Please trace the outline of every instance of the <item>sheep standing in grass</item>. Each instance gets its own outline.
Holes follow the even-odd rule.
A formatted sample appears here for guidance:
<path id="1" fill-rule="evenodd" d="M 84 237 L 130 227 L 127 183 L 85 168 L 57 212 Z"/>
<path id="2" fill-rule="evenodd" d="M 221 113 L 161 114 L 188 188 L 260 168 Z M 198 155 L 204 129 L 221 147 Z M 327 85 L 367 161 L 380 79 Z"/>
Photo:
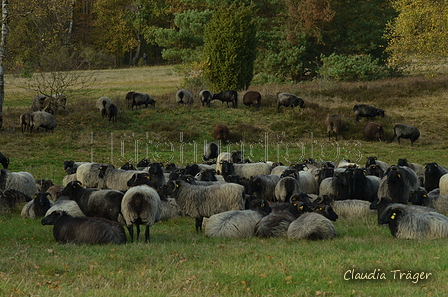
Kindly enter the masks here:
<path id="1" fill-rule="evenodd" d="M 213 135 L 215 139 L 219 141 L 219 140 L 228 141 L 229 139 L 229 129 L 226 125 L 222 124 L 217 124 L 214 128 Z"/>
<path id="2" fill-rule="evenodd" d="M 213 100 L 219 100 L 223 103 L 226 102 L 227 106 L 228 107 L 229 107 L 229 103 L 232 103 L 232 107 L 235 108 L 237 108 L 238 104 L 238 95 L 237 91 L 233 90 L 226 90 L 219 93 L 217 93 L 213 94 L 212 99 Z"/>
<path id="3" fill-rule="evenodd" d="M 47 131 L 46 132 L 50 131 L 52 132 L 57 125 L 57 123 L 53 115 L 47 112 L 43 111 L 37 111 L 30 114 L 30 132 L 39 128 L 43 128 Z"/>
<path id="4" fill-rule="evenodd" d="M 194 100 L 192 95 L 188 90 L 184 89 L 179 89 L 176 94 L 176 102 L 179 104 L 185 104 L 189 105 L 193 104 Z"/>
<path id="5" fill-rule="evenodd" d="M 23 193 L 29 197 L 33 197 L 36 192 L 38 192 L 38 188 L 35 182 L 35 179 L 31 173 L 27 172 L 11 172 L 6 169 L 0 169 L 0 190 L 4 191 L 9 189 L 13 189 Z"/>
<path id="6" fill-rule="evenodd" d="M 96 108 L 101 112 L 101 114 L 103 117 L 106 116 L 106 107 L 111 104 L 112 104 L 112 102 L 110 98 L 106 97 L 103 96 L 98 99 L 97 100 L 95 104 Z"/>
<path id="7" fill-rule="evenodd" d="M 103 179 L 99 177 L 98 171 L 102 164 L 94 163 L 84 163 L 80 164 L 76 170 L 76 175 L 67 175 L 64 179 L 63 185 L 66 185 L 75 178 L 77 180 L 86 188 L 105 188 L 104 181 Z"/>
<path id="8" fill-rule="evenodd" d="M 210 107 L 210 104 L 212 100 L 212 93 L 210 91 L 206 90 L 201 90 L 199 94 L 199 98 L 203 107 L 204 106 Z"/>
<path id="9" fill-rule="evenodd" d="M 103 180 L 103 189 L 113 189 L 117 190 L 122 191 L 129 189 L 128 182 L 133 176 L 136 173 L 146 173 L 148 172 L 128 170 L 116 169 L 113 165 L 109 164 L 110 165 L 101 165 L 98 169 L 97 175 Z"/>
<path id="10" fill-rule="evenodd" d="M 373 120 L 373 118 L 377 116 L 382 116 L 384 119 L 385 113 L 384 115 L 384 110 L 378 108 L 372 105 L 360 104 L 356 104 L 353 109 L 356 119 L 357 123 L 358 122 L 360 117 L 365 117 L 369 120 Z"/>
<path id="11" fill-rule="evenodd" d="M 140 229 L 140 225 L 146 225 L 145 234 L 145 242 L 150 242 L 150 226 L 154 225 L 157 220 L 159 222 L 162 210 L 160 198 L 156 190 L 146 185 L 139 186 L 135 186 L 126 191 L 121 202 L 121 212 L 124 222 L 128 229 L 132 243 L 134 239 L 133 227 L 135 224 L 137 231 L 137 240 L 139 239 Z"/>
<path id="12" fill-rule="evenodd" d="M 444 238 L 448 237 L 448 218 L 440 213 L 434 212 L 429 212 L 425 213 L 412 211 L 408 206 L 405 205 L 401 206 L 389 207 L 379 218 L 379 224 L 388 224 L 390 231 L 394 237 L 402 239 L 429 239 Z"/>
<path id="13" fill-rule="evenodd" d="M 144 93 L 134 92 L 130 95 L 131 97 L 131 110 L 133 110 L 134 106 L 140 106 L 145 105 L 145 108 L 148 108 L 148 105 L 152 105 L 150 106 L 155 107 L 156 101 L 147 94 Z"/>
<path id="14" fill-rule="evenodd" d="M 256 108 L 256 110 L 259 110 L 261 102 L 261 96 L 260 92 L 256 91 L 248 91 L 243 97 L 243 103 L 245 106 L 249 106 L 254 105 Z"/>
<path id="15" fill-rule="evenodd" d="M 333 133 L 335 136 L 336 142 L 338 139 L 338 135 L 341 129 L 342 129 L 343 121 L 342 123 L 342 118 L 340 115 L 334 114 L 335 115 L 330 115 L 326 118 L 325 123 L 327 128 L 328 140 L 330 140 L 331 133 Z"/>
<path id="16" fill-rule="evenodd" d="M 53 234 L 56 241 L 60 243 L 87 244 L 106 244 L 110 243 L 117 244 L 122 244 L 126 243 L 126 234 L 124 228 L 119 223 L 102 218 L 90 217 L 73 217 L 63 211 L 55 211 L 51 214 L 41 220 L 42 225 L 54 225 L 53 230 Z"/>
<path id="17" fill-rule="evenodd" d="M 165 186 L 166 191 L 166 195 L 170 195 L 175 198 L 178 205 L 183 214 L 196 218 L 196 230 L 202 229 L 202 221 L 203 217 L 208 217 L 221 212 L 232 210 L 240 210 L 244 209 L 245 203 L 245 198 L 244 187 L 240 185 L 232 183 L 219 183 L 206 186 L 196 185 L 192 185 L 184 181 L 172 181 Z"/>
<path id="18" fill-rule="evenodd" d="M 286 107 L 290 107 L 292 108 L 298 106 L 301 108 L 305 107 L 304 106 L 304 100 L 294 95 L 286 93 L 279 93 L 277 96 L 277 111 L 279 114 L 280 110 L 281 105 L 282 106 Z"/>
<path id="19" fill-rule="evenodd" d="M 111 122 L 115 123 L 117 119 L 118 111 L 119 111 L 117 106 L 113 103 L 111 103 L 104 107 L 105 111 L 105 113 L 107 117 L 109 122 Z"/>
<path id="20" fill-rule="evenodd" d="M 369 122 L 365 124 L 363 132 L 366 139 L 367 140 L 372 140 L 383 141 L 384 137 L 384 130 L 381 124 L 374 122 Z"/>
<path id="21" fill-rule="evenodd" d="M 221 174 L 225 179 L 229 175 L 244 177 L 249 179 L 249 178 L 261 175 L 270 175 L 272 167 L 268 164 L 263 162 L 249 163 L 241 164 L 237 164 L 224 161 L 225 162 L 221 162 Z"/>
<path id="22" fill-rule="evenodd" d="M 22 114 L 21 113 L 19 120 L 22 132 L 23 133 L 27 131 L 30 131 L 31 127 L 31 113 L 27 112 Z"/>
<path id="23" fill-rule="evenodd" d="M 416 127 L 408 125 L 402 124 L 398 124 L 394 126 L 394 134 L 390 141 L 391 143 L 397 136 L 397 140 L 400 145 L 400 139 L 402 138 L 406 139 L 410 139 L 412 147 L 414 142 L 418 139 L 420 135 L 420 131 Z"/>

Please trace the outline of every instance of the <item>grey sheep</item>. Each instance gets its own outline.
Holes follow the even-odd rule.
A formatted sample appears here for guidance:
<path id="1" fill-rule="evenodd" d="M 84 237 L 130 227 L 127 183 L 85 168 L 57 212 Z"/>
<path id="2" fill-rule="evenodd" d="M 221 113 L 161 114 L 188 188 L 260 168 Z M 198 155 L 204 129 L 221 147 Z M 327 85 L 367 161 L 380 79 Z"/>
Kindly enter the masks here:
<path id="1" fill-rule="evenodd" d="M 111 122 L 115 123 L 117 119 L 118 111 L 119 111 L 117 106 L 113 103 L 111 103 L 104 107 L 105 111 L 105 113 L 107 117 L 109 122 Z"/>
<path id="2" fill-rule="evenodd" d="M 444 238 L 448 237 L 448 218 L 440 213 L 434 212 L 429 212 L 423 213 L 414 211 L 405 205 L 401 205 L 389 208 L 379 217 L 379 224 L 388 224 L 391 233 L 394 237 L 402 239 L 431 239 Z"/>
<path id="3" fill-rule="evenodd" d="M 370 165 L 375 165 L 379 166 L 385 173 L 389 168 L 389 164 L 383 161 L 378 160 L 377 157 L 373 156 L 368 156 L 367 158 L 365 167 L 368 168 L 369 168 Z"/>
<path id="4" fill-rule="evenodd" d="M 331 205 L 334 211 L 337 213 L 340 218 L 347 219 L 356 219 L 364 217 L 375 214 L 376 212 L 370 208 L 371 202 L 363 200 L 353 199 L 349 199 L 345 200 L 337 200 L 332 202 Z"/>
<path id="5" fill-rule="evenodd" d="M 53 202 L 49 200 L 50 194 L 48 193 L 36 193 L 33 197 L 33 199 L 24 206 L 21 213 L 21 216 L 28 218 L 35 219 L 40 217 L 44 217 L 47 211 L 53 204 Z"/>
<path id="6" fill-rule="evenodd" d="M 110 165 L 101 165 L 98 169 L 97 175 L 103 180 L 103 189 L 113 189 L 121 191 L 125 191 L 130 187 L 128 184 L 129 180 L 133 177 L 135 173 L 147 173 L 147 171 L 138 171 L 130 170 L 116 169 L 113 165 L 109 164 Z"/>
<path id="7" fill-rule="evenodd" d="M 398 124 L 394 126 L 394 134 L 390 141 L 391 143 L 397 136 L 397 140 L 400 145 L 400 139 L 402 138 L 406 139 L 410 139 L 412 147 L 414 142 L 418 139 L 420 135 L 420 131 L 416 127 L 408 125 L 402 124 Z"/>
<path id="8" fill-rule="evenodd" d="M 294 177 L 286 176 L 288 177 L 284 177 L 279 180 L 275 187 L 274 193 L 275 195 L 276 201 L 283 202 L 290 202 L 289 200 L 294 194 L 298 194 L 302 192 L 300 188 L 299 182 Z"/>
<path id="9" fill-rule="evenodd" d="M 47 132 L 50 131 L 52 132 L 57 125 L 57 124 L 56 120 L 52 114 L 44 111 L 36 111 L 30 114 L 30 132 L 39 128 L 44 128 Z"/>
<path id="10" fill-rule="evenodd" d="M 121 214 L 121 202 L 124 194 L 122 192 L 115 190 L 109 190 L 89 189 L 83 188 L 79 181 L 73 181 L 68 184 L 60 194 L 67 197 L 67 199 L 76 201 L 82 211 L 86 216 L 93 217 L 101 217 L 109 220 L 118 221 Z"/>
<path id="11" fill-rule="evenodd" d="M 81 210 L 79 206 L 76 202 L 76 201 L 71 200 L 59 199 L 49 208 L 45 214 L 45 218 L 55 211 L 64 211 L 66 212 L 73 217 L 81 217 L 85 216 L 83 212 Z"/>
<path id="12" fill-rule="evenodd" d="M 80 164 L 76 170 L 75 174 L 68 175 L 64 177 L 63 184 L 65 186 L 71 181 L 77 180 L 86 188 L 105 188 L 106 186 L 104 185 L 105 181 L 99 177 L 99 169 L 103 164 L 96 163 L 92 163 L 88 163 Z"/>
<path id="13" fill-rule="evenodd" d="M 409 163 L 407 159 L 405 158 L 399 158 L 396 165 L 399 166 L 406 166 L 413 170 L 417 175 L 419 178 L 421 187 L 422 186 L 424 186 L 425 182 L 425 168 L 423 165 L 416 163 Z"/>
<path id="14" fill-rule="evenodd" d="M 172 181 L 165 186 L 167 196 L 175 198 L 178 205 L 183 214 L 192 217 L 196 218 L 196 230 L 202 229 L 202 219 L 224 211 L 233 210 L 240 210 L 244 209 L 245 203 L 245 198 L 244 187 L 238 184 L 230 183 L 219 183 L 206 186 L 192 185 L 184 181 Z"/>
<path id="15" fill-rule="evenodd" d="M 237 108 L 238 104 L 238 95 L 237 91 L 233 90 L 226 90 L 219 93 L 217 93 L 213 94 L 212 99 L 213 100 L 219 100 L 223 103 L 226 102 L 227 106 L 228 107 L 229 107 L 229 103 L 232 103 L 232 107 L 235 108 Z"/>
<path id="16" fill-rule="evenodd" d="M 259 110 L 261 103 L 261 93 L 257 91 L 249 91 L 245 93 L 243 97 L 243 103 L 245 106 L 249 106 L 254 105 L 256 108 L 256 110 Z"/>
<path id="17" fill-rule="evenodd" d="M 282 106 L 287 107 L 291 107 L 291 108 L 299 106 L 301 108 L 303 108 L 305 104 L 303 99 L 299 98 L 296 96 L 291 94 L 285 93 L 279 93 L 277 96 L 277 111 L 279 114 L 280 110 L 281 105 Z"/>
<path id="18" fill-rule="evenodd" d="M 434 209 L 438 212 L 444 214 L 448 214 L 448 195 L 441 195 L 441 190 L 438 188 L 433 190 L 428 193 L 423 189 L 414 191 L 410 193 L 410 202 L 415 205 L 420 205 L 429 207 Z"/>
<path id="19" fill-rule="evenodd" d="M 21 113 L 19 120 L 22 132 L 23 133 L 27 131 L 30 131 L 31 127 L 31 113 L 27 112 L 22 114 Z"/>
<path id="20" fill-rule="evenodd" d="M 161 207 L 162 211 L 160 217 L 160 221 L 167 221 L 171 219 L 182 215 L 182 213 L 175 199 L 173 198 L 166 198 L 166 200 L 161 200 Z"/>
<path id="21" fill-rule="evenodd" d="M 260 212 L 254 209 L 238 210 L 228 211 L 213 215 L 206 221 L 205 228 L 205 235 L 209 237 L 243 238 L 252 237 L 254 234 L 255 227 L 258 221 L 270 212 L 270 209 L 266 201 L 260 202 Z M 252 201 L 252 205 L 258 202 Z"/>
<path id="22" fill-rule="evenodd" d="M 391 199 L 386 197 L 381 197 L 371 203 L 370 208 L 370 209 L 375 210 L 377 210 L 378 221 L 385 211 L 386 211 L 390 208 L 399 207 L 407 207 L 413 211 L 416 212 L 420 212 L 424 213 L 429 212 L 435 212 L 437 211 L 433 208 L 427 206 L 413 205 L 409 205 L 401 203 L 393 203 Z"/>
<path id="23" fill-rule="evenodd" d="M 130 107 L 131 105 L 131 110 L 133 110 L 134 106 L 145 106 L 145 108 L 148 108 L 148 105 L 152 105 L 150 106 L 155 107 L 156 103 L 156 101 L 147 94 L 143 93 L 136 92 L 132 92 L 131 96 L 130 94 L 131 99 L 130 102 L 131 102 Z"/>
<path id="24" fill-rule="evenodd" d="M 373 120 L 373 118 L 377 116 L 382 116 L 384 119 L 385 114 L 384 110 L 378 108 L 372 105 L 360 104 L 356 104 L 353 109 L 356 119 L 358 122 L 360 117 L 366 117 L 368 121 L 369 120 Z"/>
<path id="25" fill-rule="evenodd" d="M 222 161 L 225 161 L 233 163 L 240 163 L 242 160 L 243 158 L 242 153 L 243 152 L 234 150 L 235 151 L 229 152 L 224 152 L 219 154 L 216 161 L 216 166 L 215 170 L 216 170 L 218 174 L 222 174 Z"/>
<path id="26" fill-rule="evenodd" d="M 42 225 L 53 225 L 53 234 L 56 241 L 60 243 L 87 244 L 106 244 L 110 243 L 117 244 L 122 244 L 126 243 L 126 234 L 123 227 L 119 223 L 102 218 L 92 217 L 73 217 L 63 211 L 55 211 L 41 220 Z"/>
<path id="27" fill-rule="evenodd" d="M 29 197 L 33 197 L 36 192 L 38 192 L 38 188 L 35 182 L 35 179 L 31 173 L 27 172 L 11 172 L 6 169 L 0 169 L 0 190 L 3 191 L 10 189 L 13 189 L 23 193 Z"/>
<path id="28" fill-rule="evenodd" d="M 288 228 L 287 233 L 287 237 L 290 239 L 299 239 L 320 240 L 333 239 L 336 235 L 336 230 L 334 225 L 329 219 L 322 215 L 318 213 L 314 212 L 305 213 L 291 223 Z"/>
<path id="29" fill-rule="evenodd" d="M 275 202 L 275 188 L 281 177 L 277 175 L 258 175 L 260 176 L 253 177 L 249 179 L 249 194 L 256 195 L 259 199 L 263 199 L 271 202 Z"/>
<path id="30" fill-rule="evenodd" d="M 30 202 L 31 198 L 23 193 L 16 190 L 10 189 L 11 190 L 1 191 L 0 189 L 0 212 L 3 213 L 9 213 L 13 212 L 24 203 Z"/>
<path id="31" fill-rule="evenodd" d="M 338 139 L 338 135 L 340 131 L 342 128 L 343 123 L 342 118 L 341 116 L 337 114 L 333 114 L 328 116 L 325 121 L 326 127 L 327 128 L 328 140 L 330 140 L 331 133 L 333 133 L 335 136 L 336 142 Z"/>
<path id="32" fill-rule="evenodd" d="M 110 98 L 103 96 L 103 97 L 98 98 L 95 104 L 96 108 L 100 111 L 103 117 L 106 116 L 106 112 L 105 108 L 109 105 L 113 103 L 112 102 Z"/>
<path id="33" fill-rule="evenodd" d="M 137 240 L 139 239 L 140 229 L 140 225 L 146 225 L 145 234 L 145 242 L 150 242 L 150 227 L 160 220 L 161 213 L 162 211 L 160 198 L 156 190 L 146 185 L 141 185 L 130 188 L 124 195 L 121 202 L 121 211 L 122 217 L 130 235 L 131 241 L 132 243 L 134 239 L 133 227 L 135 224 L 137 231 Z"/>
<path id="34" fill-rule="evenodd" d="M 369 122 L 365 124 L 363 132 L 364 136 L 367 140 L 372 140 L 383 141 L 384 137 L 384 130 L 381 124 L 380 124 L 376 122 Z"/>
<path id="35" fill-rule="evenodd" d="M 284 171 L 281 175 L 281 177 L 283 177 L 290 176 L 295 178 L 298 180 L 301 191 L 305 192 L 309 194 L 317 194 L 318 192 L 318 186 L 317 181 L 315 177 L 311 172 L 307 171 L 298 171 L 295 169 L 289 169 Z"/>
<path id="36" fill-rule="evenodd" d="M 193 104 L 194 100 L 192 95 L 188 90 L 184 89 L 179 89 L 176 94 L 176 102 L 179 104 L 185 104 L 189 105 Z"/>
<path id="37" fill-rule="evenodd" d="M 349 199 L 356 199 L 370 201 L 370 202 L 376 199 L 381 180 L 378 176 L 367 175 L 366 169 L 361 168 L 357 168 L 353 170 L 352 180 L 350 184 L 351 188 Z"/>
<path id="38" fill-rule="evenodd" d="M 391 198 L 394 203 L 402 203 L 407 204 L 408 202 L 410 192 L 418 189 L 419 185 L 419 181 L 418 177 L 413 170 L 405 166 L 391 166 L 384 177 L 381 180 L 378 191 L 378 198 L 385 197 Z"/>
<path id="39" fill-rule="evenodd" d="M 249 163 L 239 164 L 231 163 L 224 161 L 221 164 L 221 174 L 225 179 L 229 175 L 236 175 L 241 177 L 248 178 L 255 177 L 261 175 L 270 175 L 272 167 L 268 164 L 263 162 Z"/>
<path id="40" fill-rule="evenodd" d="M 2 164 L 3 168 L 6 169 L 8 168 L 10 160 L 2 153 L 0 151 L 0 164 Z"/>
<path id="41" fill-rule="evenodd" d="M 201 90 L 199 94 L 199 99 L 201 102 L 202 106 L 206 105 L 204 106 L 210 107 L 210 104 L 212 100 L 212 93 L 208 90 Z"/>

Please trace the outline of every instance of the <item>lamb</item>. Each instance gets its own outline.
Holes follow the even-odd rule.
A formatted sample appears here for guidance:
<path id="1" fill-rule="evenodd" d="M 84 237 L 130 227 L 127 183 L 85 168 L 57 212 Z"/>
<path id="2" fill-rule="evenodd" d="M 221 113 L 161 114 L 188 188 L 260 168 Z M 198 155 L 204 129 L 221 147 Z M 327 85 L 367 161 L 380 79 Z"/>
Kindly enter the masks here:
<path id="1" fill-rule="evenodd" d="M 334 224 L 327 218 L 323 215 L 315 212 L 309 212 L 305 213 L 295 220 L 289 225 L 287 232 L 287 237 L 290 239 L 298 239 L 319 240 L 333 239 L 336 235 L 336 230 Z"/>
<path id="2" fill-rule="evenodd" d="M 397 137 L 398 142 L 400 145 L 400 138 L 409 139 L 410 139 L 411 143 L 411 147 L 413 144 L 418 139 L 420 135 L 420 131 L 416 127 L 408 125 L 402 124 L 398 124 L 394 126 L 394 134 L 390 141 L 391 142 Z"/>
<path id="3" fill-rule="evenodd" d="M 153 107 L 155 107 L 156 103 L 156 101 L 147 94 L 144 93 L 134 92 L 131 95 L 131 110 L 133 110 L 134 106 L 146 105 L 145 106 L 145 108 L 148 108 L 148 105 L 151 105 Z"/>
<path id="4" fill-rule="evenodd" d="M 277 96 L 277 111 L 279 114 L 280 110 L 281 105 L 282 106 L 286 107 L 290 107 L 292 108 L 298 106 L 301 108 L 305 107 L 304 106 L 304 100 L 294 95 L 286 93 L 279 93 Z"/>
<path id="5" fill-rule="evenodd" d="M 111 103 L 104 107 L 106 116 L 107 116 L 109 122 L 111 122 L 115 123 L 117 118 L 118 112 L 119 111 L 117 106 L 113 103 Z"/>
<path id="6" fill-rule="evenodd" d="M 379 219 L 379 224 L 388 224 L 391 233 L 394 237 L 402 239 L 429 239 L 444 238 L 448 237 L 448 218 L 440 213 L 434 212 L 430 212 L 424 213 L 412 211 L 408 206 L 405 205 L 401 206 L 389 207 L 381 216 Z"/>
<path id="7" fill-rule="evenodd" d="M 288 176 L 280 179 L 276 185 L 275 188 L 274 192 L 276 200 L 280 202 L 290 202 L 290 198 L 295 194 L 301 193 L 299 182 L 295 178 Z"/>
<path id="8" fill-rule="evenodd" d="M 268 164 L 263 162 L 240 164 L 230 163 L 224 160 L 221 164 L 221 174 L 225 179 L 229 175 L 235 175 L 249 179 L 249 178 L 261 175 L 270 175 L 272 167 Z"/>
<path id="9" fill-rule="evenodd" d="M 201 90 L 199 94 L 199 98 L 203 107 L 205 104 L 208 107 L 210 107 L 210 104 L 212 100 L 212 93 L 208 90 Z"/>
<path id="10" fill-rule="evenodd" d="M 240 185 L 232 183 L 219 183 L 207 186 L 192 185 L 184 181 L 172 181 L 165 186 L 167 196 L 168 195 L 173 195 L 182 213 L 196 219 L 196 232 L 200 229 L 202 230 L 202 219 L 218 213 L 230 210 L 240 210 L 244 209 L 245 199 L 244 187 Z"/>
<path id="11" fill-rule="evenodd" d="M 364 127 L 363 134 L 367 141 L 372 140 L 383 141 L 384 137 L 384 130 L 381 124 L 380 124 L 376 122 L 367 122 Z"/>
<path id="12" fill-rule="evenodd" d="M 211 159 L 215 159 L 218 157 L 219 153 L 219 145 L 214 142 L 208 142 L 204 147 L 204 151 L 203 160 L 206 161 Z"/>
<path id="13" fill-rule="evenodd" d="M 51 214 L 41 220 L 42 225 L 54 225 L 53 230 L 53 234 L 56 241 L 60 243 L 87 244 L 106 244 L 110 243 L 117 244 L 126 244 L 126 234 L 124 228 L 119 223 L 102 218 L 82 217 L 75 217 L 71 216 L 64 211 L 55 211 Z"/>
<path id="14" fill-rule="evenodd" d="M 176 94 L 176 102 L 179 104 L 184 104 L 189 105 L 193 104 L 194 100 L 193 96 L 188 90 L 184 89 L 179 89 Z"/>
<path id="15" fill-rule="evenodd" d="M 341 129 L 343 124 L 341 115 L 334 114 L 333 115 L 329 115 L 326 119 L 325 122 L 327 129 L 328 139 L 330 142 L 330 138 L 332 131 L 335 135 L 336 142 L 338 140 L 338 136 L 339 132 Z"/>
<path id="16" fill-rule="evenodd" d="M 104 96 L 97 99 L 97 100 L 95 104 L 96 108 L 100 111 L 103 117 L 106 116 L 106 107 L 111 104 L 112 104 L 112 102 L 110 98 Z"/>
<path id="17" fill-rule="evenodd" d="M 381 180 L 378 191 L 378 197 L 390 197 L 394 203 L 401 203 L 406 204 L 408 203 L 409 195 L 410 191 L 417 190 L 419 186 L 419 180 L 417 175 L 410 168 L 403 166 L 391 166 L 384 177 Z"/>
<path id="18" fill-rule="evenodd" d="M 31 113 L 27 112 L 21 114 L 19 120 L 22 132 L 23 133 L 27 131 L 30 131 L 31 127 Z"/>
<path id="19" fill-rule="evenodd" d="M 243 238 L 254 236 L 255 227 L 258 221 L 266 215 L 270 213 L 271 209 L 266 201 L 261 199 L 256 199 L 251 202 L 251 209 L 226 211 L 221 213 L 210 216 L 210 218 L 206 220 L 205 229 L 205 235 L 208 237 Z"/>
<path id="20" fill-rule="evenodd" d="M 36 192 L 38 192 L 38 188 L 35 182 L 35 179 L 31 173 L 27 172 L 11 172 L 6 169 L 0 169 L 0 190 L 3 191 L 10 189 L 13 189 L 23 193 L 24 194 L 29 197 L 33 197 Z"/>
<path id="21" fill-rule="evenodd" d="M 226 90 L 219 93 L 214 93 L 211 100 L 219 100 L 223 103 L 226 102 L 227 106 L 228 107 L 229 107 L 229 103 L 232 103 L 232 107 L 235 108 L 237 108 L 238 102 L 238 95 L 237 91 L 233 90 Z"/>
<path id="22" fill-rule="evenodd" d="M 222 124 L 218 124 L 214 127 L 214 131 L 213 134 L 215 139 L 219 141 L 219 140 L 228 141 L 229 139 L 229 129 L 226 125 Z"/>
<path id="23" fill-rule="evenodd" d="M 443 175 L 448 173 L 448 168 L 444 166 L 442 166 L 435 162 L 431 162 L 433 163 L 425 163 L 425 181 L 424 185 L 425 189 L 429 192 L 434 189 L 439 188 L 440 180 L 440 179 Z"/>
<path id="24" fill-rule="evenodd" d="M 86 216 L 93 217 L 93 216 L 105 218 L 109 220 L 118 221 L 119 217 L 121 214 L 121 202 L 124 194 L 122 192 L 115 190 L 84 189 L 79 181 L 73 181 L 68 184 L 61 193 L 61 195 L 66 196 L 69 200 L 73 200 L 77 202 L 81 210 Z"/>
<path id="25" fill-rule="evenodd" d="M 260 92 L 256 91 L 248 91 L 243 97 L 243 103 L 245 106 L 249 106 L 254 105 L 256 108 L 256 110 L 259 110 L 261 102 L 261 96 Z"/>
<path id="26" fill-rule="evenodd" d="M 53 115 L 47 112 L 43 111 L 36 111 L 30 114 L 30 132 L 39 128 L 44 128 L 48 133 L 48 131 L 52 132 L 57 125 L 57 123 Z"/>
<path id="27" fill-rule="evenodd" d="M 53 202 L 49 200 L 50 194 L 48 193 L 36 193 L 33 197 L 33 199 L 24 206 L 21 213 L 21 216 L 29 218 L 34 219 L 41 217 L 44 217 L 49 208 L 53 205 Z"/>
<path id="28" fill-rule="evenodd" d="M 260 176 L 253 177 L 249 179 L 249 195 L 256 195 L 258 198 L 266 200 L 270 202 L 274 202 L 275 198 L 275 188 L 280 179 L 279 175 L 258 175 Z"/>
<path id="29" fill-rule="evenodd" d="M 126 191 L 121 202 L 121 211 L 122 217 L 130 235 L 131 241 L 132 243 L 134 239 L 133 225 L 136 225 L 137 233 L 137 240 L 139 239 L 140 229 L 140 225 L 146 225 L 145 234 L 145 242 L 150 242 L 150 226 L 154 225 L 157 220 L 159 222 L 162 210 L 160 198 L 156 190 L 146 185 L 142 185 L 140 186 L 135 186 Z"/>
<path id="30" fill-rule="evenodd" d="M 26 202 L 30 202 L 31 198 L 21 192 L 16 190 L 11 189 L 4 191 L 0 191 L 0 212 L 5 213 L 10 213 L 16 210 L 17 207 Z"/>
<path id="31" fill-rule="evenodd" d="M 0 151 L 0 164 L 2 164 L 3 168 L 6 169 L 8 168 L 10 160 L 2 153 Z"/>
<path id="32" fill-rule="evenodd" d="M 353 109 L 356 117 L 356 121 L 358 122 L 360 117 L 365 117 L 369 120 L 373 120 L 373 118 L 377 116 L 382 116 L 384 119 L 385 113 L 384 115 L 384 110 L 378 108 L 372 105 L 360 104 L 356 104 Z"/>
<path id="33" fill-rule="evenodd" d="M 85 216 L 83 212 L 81 210 L 79 206 L 76 202 L 77 201 L 63 199 L 59 199 L 48 209 L 44 216 L 45 218 L 55 211 L 59 211 L 57 210 L 68 212 L 66 213 L 70 215 L 73 217 L 83 217 Z"/>

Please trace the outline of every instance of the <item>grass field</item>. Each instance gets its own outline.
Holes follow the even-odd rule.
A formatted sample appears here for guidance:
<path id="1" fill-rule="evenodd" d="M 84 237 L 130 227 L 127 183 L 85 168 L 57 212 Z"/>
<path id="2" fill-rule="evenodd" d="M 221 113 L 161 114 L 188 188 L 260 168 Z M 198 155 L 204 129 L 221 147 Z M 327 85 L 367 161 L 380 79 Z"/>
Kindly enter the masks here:
<path id="1" fill-rule="evenodd" d="M 371 155 L 391 164 L 404 157 L 415 163 L 436 162 L 448 166 L 447 139 L 448 111 L 446 107 L 448 77 L 407 77 L 373 82 L 341 83 L 318 81 L 287 85 L 251 86 L 263 94 L 262 108 L 258 111 L 240 104 L 236 110 L 214 101 L 210 109 L 202 107 L 197 100 L 191 107 L 177 106 L 174 97 L 177 87 L 182 87 L 181 79 L 169 66 L 97 71 L 97 83 L 79 93 L 68 93 L 68 108 L 55 114 L 59 125 L 53 133 L 21 133 L 18 123 L 19 115 L 31 108 L 31 100 L 36 94 L 25 89 L 23 79 L 6 76 L 6 93 L 0 151 L 11 158 L 10 171 L 29 171 L 37 178 L 51 179 L 60 184 L 64 175 L 62 164 L 64 160 L 91 161 L 117 165 L 147 157 L 155 161 L 189 163 L 201 161 L 203 142 L 211 141 L 213 125 L 220 122 L 228 125 L 231 131 L 230 144 L 222 143 L 221 150 L 244 149 L 245 155 L 255 161 L 267 159 L 287 163 L 310 158 L 338 161 L 344 157 L 362 163 Z M 49 226 L 42 226 L 39 220 L 24 219 L 17 213 L 0 215 L 1 232 L 0 256 L 0 296 L 181 296 L 448 296 L 448 263 L 446 256 L 447 240 L 396 240 L 387 228 L 377 225 L 375 215 L 357 220 L 338 220 L 335 224 L 338 236 L 332 241 L 297 241 L 280 238 L 270 239 L 251 238 L 242 240 L 208 238 L 194 231 L 194 219 L 183 217 L 156 224 L 151 230 L 152 241 L 149 245 L 142 242 L 116 246 L 84 246 L 62 245 L 55 243 Z M 387 138 L 391 138 L 393 126 L 398 123 L 414 125 L 420 129 L 421 137 L 412 148 L 406 139 L 402 143 L 368 142 L 363 139 L 362 130 L 365 120 L 355 123 L 352 107 L 358 102 L 373 104 L 386 110 L 386 117 L 377 119 L 385 128 Z M 155 109 L 126 110 L 124 97 L 129 90 L 149 93 L 157 102 Z M 119 105 L 120 111 L 117 123 L 108 123 L 93 106 L 99 96 L 107 96 Z M 345 127 L 339 142 L 327 140 L 324 123 L 325 115 L 339 113 L 344 117 Z M 306 108 L 276 111 L 275 95 L 279 92 L 291 92 L 306 100 Z M 361 280 L 354 279 L 358 273 L 377 279 Z M 201 88 L 188 88 L 196 95 Z"/>

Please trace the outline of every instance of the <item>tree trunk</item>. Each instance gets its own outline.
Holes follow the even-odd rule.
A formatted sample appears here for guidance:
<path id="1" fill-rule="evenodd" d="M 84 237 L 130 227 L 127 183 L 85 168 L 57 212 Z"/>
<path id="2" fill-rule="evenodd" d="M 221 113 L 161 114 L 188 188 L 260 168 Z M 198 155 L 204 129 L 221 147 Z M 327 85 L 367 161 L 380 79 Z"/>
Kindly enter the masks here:
<path id="1" fill-rule="evenodd" d="M 74 20 L 74 13 L 76 2 L 76 0 L 73 0 L 71 4 L 70 15 L 70 19 L 68 31 L 67 35 L 66 46 L 67 48 L 70 44 L 73 30 Z"/>
<path id="2" fill-rule="evenodd" d="M 4 78 L 4 69 L 3 62 L 5 54 L 6 47 L 6 43 L 8 32 L 8 0 L 2 0 L 2 26 L 1 30 L 0 53 L 0 128 L 2 128 L 3 121 L 3 117 L 4 93 L 4 85 L 5 87 Z"/>

